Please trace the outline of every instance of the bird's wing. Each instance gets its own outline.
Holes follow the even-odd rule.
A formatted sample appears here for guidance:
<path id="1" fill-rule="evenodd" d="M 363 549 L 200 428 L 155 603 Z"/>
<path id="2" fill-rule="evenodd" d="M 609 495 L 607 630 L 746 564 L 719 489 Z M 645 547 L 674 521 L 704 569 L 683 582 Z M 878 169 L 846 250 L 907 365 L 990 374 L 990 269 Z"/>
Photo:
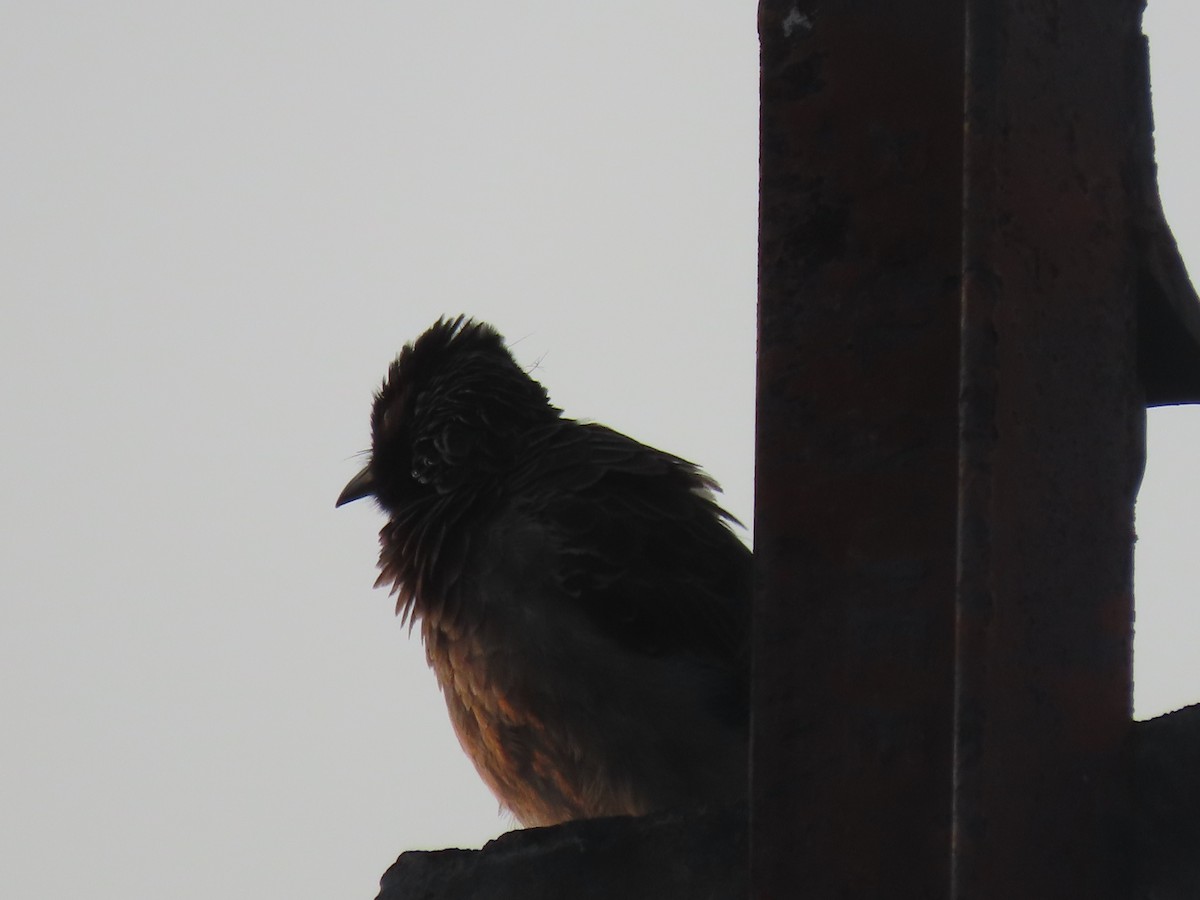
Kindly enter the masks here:
<path id="1" fill-rule="evenodd" d="M 729 671 L 739 686 L 744 686 L 747 671 L 751 588 L 751 552 L 728 527 L 733 519 L 717 505 L 712 492 L 717 486 L 690 463 L 637 442 L 604 426 L 564 422 L 565 426 L 534 438 L 529 457 L 518 473 L 517 495 L 530 497 L 530 511 L 554 536 L 557 576 L 564 595 L 573 599 L 601 631 L 629 650 L 649 654 L 685 654 Z"/>

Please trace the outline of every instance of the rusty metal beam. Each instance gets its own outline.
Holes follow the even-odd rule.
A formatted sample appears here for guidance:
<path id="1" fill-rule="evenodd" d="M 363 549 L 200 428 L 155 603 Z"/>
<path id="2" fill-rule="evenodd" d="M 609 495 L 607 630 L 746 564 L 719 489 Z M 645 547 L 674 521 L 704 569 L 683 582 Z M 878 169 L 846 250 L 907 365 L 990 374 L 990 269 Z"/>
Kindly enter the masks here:
<path id="1" fill-rule="evenodd" d="M 1161 212 L 1155 186 L 1145 47 L 1131 0 L 941 0 L 905 5 L 867 0 L 761 1 L 760 262 L 753 781 L 750 874 L 755 900 L 795 896 L 966 898 L 1123 898 L 1128 890 L 1129 759 L 1133 504 L 1143 459 L 1144 404 L 1200 401 L 1200 308 Z"/>
<path id="2" fill-rule="evenodd" d="M 954 898 L 1123 898 L 1129 895 L 1129 735 L 1131 716 L 1133 509 L 1144 453 L 1144 399 L 1137 373 L 1137 307 L 1139 268 L 1131 178 L 1138 147 L 1138 73 L 1144 53 L 1137 5 L 1123 0 L 968 1 L 967 25 L 963 368 L 954 883 Z"/>
<path id="3" fill-rule="evenodd" d="M 800 2 L 763 0 L 758 11 L 762 58 L 759 355 L 755 534 L 759 596 L 755 611 L 754 731 L 751 830 L 753 896 L 759 900 L 796 897 L 946 897 L 949 889 L 956 482 L 962 120 L 962 6 L 959 0 L 901 4 L 886 0 Z"/>

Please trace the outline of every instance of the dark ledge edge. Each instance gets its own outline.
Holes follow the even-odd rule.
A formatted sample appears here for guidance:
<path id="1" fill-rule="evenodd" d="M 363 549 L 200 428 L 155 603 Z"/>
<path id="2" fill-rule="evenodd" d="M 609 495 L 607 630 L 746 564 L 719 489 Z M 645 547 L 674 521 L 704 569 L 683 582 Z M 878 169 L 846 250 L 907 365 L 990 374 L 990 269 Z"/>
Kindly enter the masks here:
<path id="1" fill-rule="evenodd" d="M 378 900 L 664 900 L 742 900 L 747 897 L 748 832 L 745 806 L 713 811 L 577 821 L 553 827 L 510 831 L 478 850 L 411 851 L 403 854 L 383 877 Z M 1130 836 L 1138 865 L 1138 900 L 1190 900 L 1200 896 L 1200 708 L 1200 703 L 1133 726 L 1136 812 Z"/>

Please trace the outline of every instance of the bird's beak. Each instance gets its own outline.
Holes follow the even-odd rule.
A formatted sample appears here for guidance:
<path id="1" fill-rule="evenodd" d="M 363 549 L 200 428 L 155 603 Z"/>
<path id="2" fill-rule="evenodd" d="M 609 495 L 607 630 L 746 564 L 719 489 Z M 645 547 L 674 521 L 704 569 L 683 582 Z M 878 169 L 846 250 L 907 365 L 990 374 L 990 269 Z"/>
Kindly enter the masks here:
<path id="1" fill-rule="evenodd" d="M 369 466 L 366 466 L 347 483 L 339 495 L 335 504 L 335 508 L 373 494 L 374 487 L 373 478 Z"/>

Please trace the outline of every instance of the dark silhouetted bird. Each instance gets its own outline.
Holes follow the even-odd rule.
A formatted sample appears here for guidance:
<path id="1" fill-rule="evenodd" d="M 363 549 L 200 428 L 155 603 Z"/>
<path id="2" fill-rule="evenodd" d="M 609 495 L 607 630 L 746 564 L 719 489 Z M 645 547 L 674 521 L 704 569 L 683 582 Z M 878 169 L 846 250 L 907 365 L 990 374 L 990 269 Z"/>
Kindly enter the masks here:
<path id="1" fill-rule="evenodd" d="M 390 519 L 380 532 L 379 580 L 398 594 L 397 613 L 419 620 L 422 637 L 460 742 L 499 801 L 524 825 L 545 825 L 578 818 L 719 805 L 742 799 L 747 790 L 748 658 L 751 553 L 730 529 L 731 518 L 714 501 L 715 484 L 692 464 L 601 426 L 564 418 L 542 387 L 517 364 L 492 326 L 460 317 L 441 320 L 399 353 L 373 403 L 370 463 L 348 483 L 336 504 L 372 495 Z"/>

